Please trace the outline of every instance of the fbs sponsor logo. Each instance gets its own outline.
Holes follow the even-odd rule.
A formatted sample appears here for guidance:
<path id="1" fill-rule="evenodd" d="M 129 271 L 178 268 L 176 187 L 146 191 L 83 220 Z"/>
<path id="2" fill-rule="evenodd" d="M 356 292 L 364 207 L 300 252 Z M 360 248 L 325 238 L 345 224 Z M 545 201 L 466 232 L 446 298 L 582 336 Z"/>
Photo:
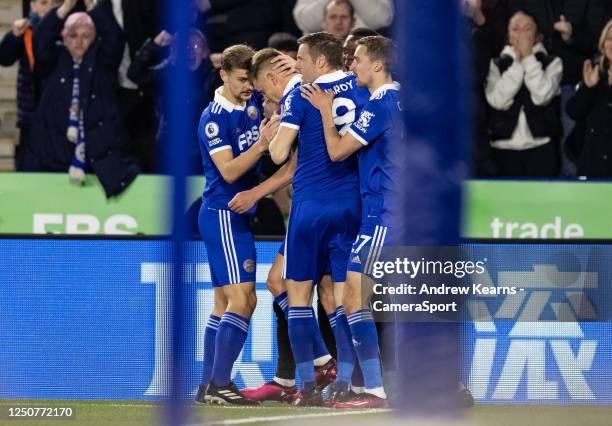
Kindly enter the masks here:
<path id="1" fill-rule="evenodd" d="M 104 219 L 88 214 L 67 214 L 45 213 L 35 213 L 33 216 L 33 234 L 93 234 L 122 235 L 135 234 L 138 232 L 138 223 L 134 217 L 124 214 L 117 214 Z"/>
<path id="2" fill-rule="evenodd" d="M 547 222 L 540 225 L 532 222 L 521 222 L 505 220 L 499 217 L 494 217 L 490 224 L 492 238 L 513 238 L 524 239 L 553 238 L 557 239 L 562 238 L 580 238 L 584 237 L 584 229 L 580 224 L 574 223 L 564 224 L 561 216 L 555 216 L 551 222 Z"/>

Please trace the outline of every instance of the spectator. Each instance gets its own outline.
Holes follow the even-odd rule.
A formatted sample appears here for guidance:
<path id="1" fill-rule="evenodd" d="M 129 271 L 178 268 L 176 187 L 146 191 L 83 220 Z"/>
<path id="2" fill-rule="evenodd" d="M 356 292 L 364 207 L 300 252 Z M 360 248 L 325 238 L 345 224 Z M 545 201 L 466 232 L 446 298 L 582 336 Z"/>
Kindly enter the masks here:
<path id="1" fill-rule="evenodd" d="M 154 127 L 149 124 L 155 120 L 153 87 L 145 85 L 137 85 L 127 77 L 127 71 L 136 52 L 148 38 L 153 38 L 157 33 L 157 13 L 156 6 L 157 2 L 149 0 L 112 0 L 113 12 L 118 24 L 123 30 L 126 42 L 118 74 L 119 88 L 118 96 L 120 113 L 125 133 L 126 148 L 130 154 L 138 158 L 141 168 L 146 172 L 153 172 L 155 144 L 155 136 Z"/>
<path id="2" fill-rule="evenodd" d="M 605 23 L 605 2 L 610 0 L 509 0 L 509 9 L 511 14 L 518 10 L 522 10 L 533 16 L 538 24 L 543 37 L 543 44 L 549 53 L 560 58 L 563 64 L 563 74 L 561 100 L 561 117 L 563 128 L 562 143 L 575 125 L 566 113 L 566 102 L 573 95 L 576 84 L 581 80 L 582 72 L 582 65 L 587 58 L 591 58 L 596 52 L 598 36 Z M 575 175 L 575 167 L 567 158 L 563 157 L 562 174 L 567 175 Z"/>
<path id="3" fill-rule="evenodd" d="M 343 39 L 352 27 L 365 27 L 377 30 L 389 26 L 393 19 L 393 0 L 351 0 L 351 2 L 339 0 L 298 0 L 294 9 L 293 14 L 298 27 L 306 34 L 320 31 L 324 29 L 323 21 L 325 20 L 329 7 L 333 5 L 336 8 L 338 4 L 345 3 L 349 3 L 354 11 L 354 20 L 342 37 Z"/>
<path id="4" fill-rule="evenodd" d="M 581 141 L 577 150 L 578 158 L 578 175 L 593 178 L 612 178 L 612 20 L 610 20 L 605 27 L 600 37 L 599 46 L 600 57 L 593 64 L 590 60 L 586 60 L 583 66 L 583 79 L 576 94 L 569 101 L 567 107 L 569 116 L 582 125 L 576 125 L 576 129 L 585 129 L 577 136 Z"/>
<path id="5" fill-rule="evenodd" d="M 357 42 L 362 38 L 369 36 L 375 36 L 380 35 L 376 31 L 366 28 L 355 28 L 349 33 L 344 42 L 343 47 L 343 57 L 344 71 L 349 73 L 354 57 L 354 53 L 357 46 Z"/>
<path id="6" fill-rule="evenodd" d="M 295 33 L 297 29 L 287 7 L 294 1 L 282 0 L 209 0 L 211 7 L 208 12 L 206 33 L 209 38 L 211 52 L 221 52 L 231 45 L 244 43 L 256 49 L 261 49 L 267 46 L 268 38 L 276 32 L 286 32 Z"/>
<path id="7" fill-rule="evenodd" d="M 329 2 L 324 11 L 322 25 L 323 30 L 332 34 L 338 38 L 344 40 L 348 35 L 355 22 L 355 13 L 352 4 L 347 0 L 334 0 Z"/>
<path id="8" fill-rule="evenodd" d="M 294 59 L 297 59 L 297 54 L 298 48 L 297 37 L 291 34 L 283 32 L 279 32 L 272 35 L 268 40 L 268 47 L 275 49 L 289 56 Z"/>
<path id="9" fill-rule="evenodd" d="M 472 81 L 472 91 L 474 111 L 473 132 L 474 147 L 472 151 L 474 157 L 475 175 L 479 177 L 494 177 L 497 173 L 493 159 L 488 130 L 488 115 L 489 107 L 483 91 L 488 73 L 491 59 L 499 54 L 505 45 L 507 22 L 508 18 L 506 0 L 469 0 L 464 3 L 464 14 L 467 19 L 467 24 L 469 46 L 473 63 L 474 77 Z"/>
<path id="10" fill-rule="evenodd" d="M 190 121 L 193 125 L 193 141 L 190 154 L 191 162 L 188 166 L 188 172 L 194 174 L 203 174 L 201 159 L 196 132 L 200 116 L 203 110 L 212 98 L 213 87 L 210 82 L 212 65 L 209 59 L 210 51 L 205 37 L 199 30 L 191 28 L 187 36 L 172 36 L 165 31 L 160 32 L 153 40 L 147 40 L 136 54 L 128 70 L 128 77 L 140 86 L 154 86 L 161 87 L 164 80 L 172 76 L 176 67 L 175 60 L 177 49 L 188 49 L 188 63 L 191 81 L 196 90 L 191 91 L 189 97 L 184 100 L 183 112 L 190 117 Z M 167 129 L 167 119 L 168 113 L 166 109 L 171 103 L 167 99 L 163 91 L 157 98 L 156 107 L 158 118 L 157 139 L 159 147 L 172 141 Z M 161 57 L 166 46 L 172 46 L 169 54 L 166 58 Z"/>
<path id="11" fill-rule="evenodd" d="M 28 171 L 68 172 L 71 179 L 79 184 L 84 182 L 86 172 L 92 171 L 96 174 L 108 198 L 120 193 L 136 178 L 138 167 L 123 154 L 122 132 L 116 96 L 117 90 L 117 70 L 122 57 L 125 40 L 112 12 L 112 6 L 109 0 L 101 0 L 94 5 L 94 0 L 85 1 L 88 13 L 78 12 L 68 16 L 77 0 L 65 0 L 59 8 L 51 10 L 38 25 L 34 33 L 34 53 L 37 71 L 44 80 L 41 100 L 33 116 L 31 140 L 28 145 L 29 151 L 25 156 Z M 64 45 L 56 44 L 56 37 L 61 32 Z"/>
<path id="12" fill-rule="evenodd" d="M 22 168 L 22 153 L 29 138 L 31 123 L 31 117 L 36 107 L 39 95 L 34 73 L 34 61 L 32 39 L 33 30 L 37 25 L 41 18 L 45 16 L 51 8 L 59 5 L 60 1 L 56 0 L 32 0 L 30 6 L 29 18 L 17 19 L 13 24 L 12 30 L 5 35 L 0 43 L 0 66 L 11 66 L 19 60 L 17 83 L 17 126 L 20 130 L 19 143 L 16 149 L 16 168 L 19 172 Z"/>
<path id="13" fill-rule="evenodd" d="M 510 177 L 555 177 L 559 170 L 558 147 L 559 139 L 561 135 L 558 95 L 563 69 L 561 59 L 549 55 L 539 39 L 538 27 L 533 17 L 522 12 L 517 12 L 510 21 L 508 28 L 508 44 L 502 51 L 500 57 L 491 61 L 485 92 L 487 101 L 491 107 L 489 132 L 491 145 L 493 149 L 493 160 L 501 176 Z"/>

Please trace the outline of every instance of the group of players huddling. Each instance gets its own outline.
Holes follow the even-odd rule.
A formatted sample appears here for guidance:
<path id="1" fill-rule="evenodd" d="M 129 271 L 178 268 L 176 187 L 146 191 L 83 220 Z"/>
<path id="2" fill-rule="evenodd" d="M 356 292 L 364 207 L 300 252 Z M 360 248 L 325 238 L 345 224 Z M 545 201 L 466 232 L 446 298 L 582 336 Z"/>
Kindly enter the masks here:
<path id="1" fill-rule="evenodd" d="M 206 181 L 198 225 L 207 250 L 215 296 L 214 308 L 205 328 L 204 374 L 195 400 L 201 403 L 253 405 L 267 399 L 291 401 L 296 406 L 328 406 L 338 408 L 385 408 L 388 404 L 383 385 L 376 324 L 361 291 L 362 275 L 368 274 L 386 242 L 389 223 L 389 207 L 396 161 L 392 160 L 392 147 L 402 143 L 399 85 L 392 80 L 394 44 L 388 39 L 379 35 L 359 38 L 348 72 L 343 71 L 343 44 L 329 33 L 321 32 L 301 37 L 295 64 L 279 51 L 269 48 L 256 52 L 244 45 L 231 46 L 223 52 L 221 72 L 223 83 L 202 115 L 198 130 Z M 298 393 L 294 383 L 279 379 L 258 389 L 238 390 L 231 380 L 232 366 L 242 350 L 256 303 L 256 253 L 249 217 L 259 199 L 292 183 L 293 197 L 286 237 L 270 271 L 269 288 L 287 318 L 290 345 L 302 383 Z M 315 284 L 333 330 L 337 349 L 337 363 L 324 344 L 311 304 Z M 275 164 L 283 165 L 270 177 L 260 184 L 256 166 L 267 150 Z M 264 102 L 278 104 L 278 109 L 270 118 L 264 118 Z M 322 390 L 331 384 L 328 400 L 323 401 Z M 363 383 L 354 383 L 357 375 Z"/>

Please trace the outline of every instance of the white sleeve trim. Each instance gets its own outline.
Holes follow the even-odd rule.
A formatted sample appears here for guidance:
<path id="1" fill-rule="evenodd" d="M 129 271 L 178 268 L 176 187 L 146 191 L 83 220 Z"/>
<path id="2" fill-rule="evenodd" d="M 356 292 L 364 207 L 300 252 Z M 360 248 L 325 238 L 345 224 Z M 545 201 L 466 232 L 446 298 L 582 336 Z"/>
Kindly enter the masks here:
<path id="1" fill-rule="evenodd" d="M 229 145 L 225 145 L 211 150 L 210 149 L 209 154 L 212 155 L 220 151 L 228 149 L 231 149 L 231 146 Z"/>
<path id="2" fill-rule="evenodd" d="M 301 128 L 299 127 L 301 126 L 290 123 L 282 122 L 280 125 L 280 127 L 286 127 L 291 129 L 298 130 Z"/>
<path id="3" fill-rule="evenodd" d="M 351 128 L 348 128 L 348 132 L 359 141 L 359 142 L 365 146 L 369 146 L 369 142 L 364 139 Z"/>

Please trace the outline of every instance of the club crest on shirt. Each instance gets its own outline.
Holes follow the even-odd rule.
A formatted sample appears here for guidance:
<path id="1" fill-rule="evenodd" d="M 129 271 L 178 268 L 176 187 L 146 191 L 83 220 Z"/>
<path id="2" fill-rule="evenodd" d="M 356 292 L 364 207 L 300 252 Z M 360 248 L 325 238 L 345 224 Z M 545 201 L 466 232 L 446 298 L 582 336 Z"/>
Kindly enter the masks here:
<path id="1" fill-rule="evenodd" d="M 355 124 L 355 128 L 356 127 L 363 132 L 366 132 L 370 124 L 371 119 L 373 118 L 375 114 L 369 111 L 365 110 L 364 110 Z"/>
<path id="2" fill-rule="evenodd" d="M 205 126 L 205 133 L 208 138 L 212 138 L 216 137 L 219 133 L 219 127 L 217 123 L 210 121 L 212 122 L 208 122 Z"/>
<path id="3" fill-rule="evenodd" d="M 291 104 L 291 100 L 293 96 L 293 94 L 289 94 L 291 95 L 288 95 L 283 104 L 281 113 L 283 117 L 287 116 L 291 116 L 291 110 L 290 112 Z"/>
<path id="4" fill-rule="evenodd" d="M 247 114 L 250 119 L 253 120 L 257 119 L 259 112 L 258 114 L 258 110 L 254 105 L 253 107 L 252 105 L 247 108 Z"/>

